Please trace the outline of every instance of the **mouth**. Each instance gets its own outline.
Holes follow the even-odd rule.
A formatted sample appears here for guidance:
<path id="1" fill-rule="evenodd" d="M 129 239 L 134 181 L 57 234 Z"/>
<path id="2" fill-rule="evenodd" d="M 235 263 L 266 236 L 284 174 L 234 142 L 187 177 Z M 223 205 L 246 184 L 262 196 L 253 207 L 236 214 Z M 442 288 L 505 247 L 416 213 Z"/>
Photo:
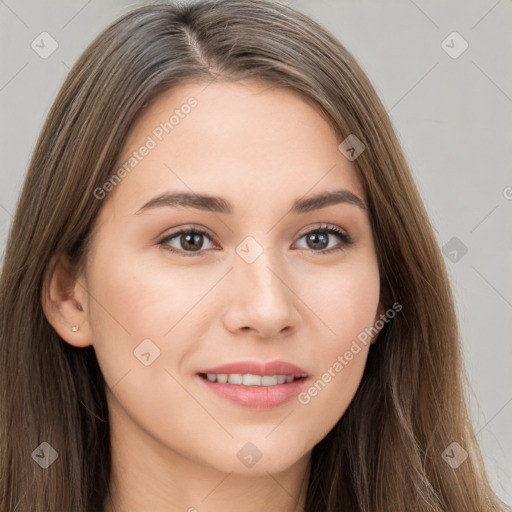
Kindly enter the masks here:
<path id="1" fill-rule="evenodd" d="M 229 363 L 209 368 L 203 368 L 196 373 L 198 380 L 203 383 L 209 393 L 242 407 L 257 409 L 269 409 L 283 405 L 297 396 L 305 386 L 305 382 L 309 379 L 309 375 L 300 367 L 288 362 L 275 360 L 266 362 L 254 361 L 241 361 Z"/>
<path id="2" fill-rule="evenodd" d="M 245 386 L 257 386 L 270 387 L 284 384 L 288 384 L 297 381 L 306 379 L 306 376 L 297 376 L 280 374 L 270 375 L 261 375 L 248 373 L 242 374 L 238 374 L 234 373 L 230 374 L 222 373 L 197 373 L 200 377 L 213 383 L 230 384 Z"/>
<path id="3" fill-rule="evenodd" d="M 297 396 L 304 387 L 309 375 L 301 368 L 290 363 L 279 361 L 263 363 L 255 361 L 244 361 L 200 370 L 196 375 L 200 382 L 203 382 L 207 390 L 222 399 L 246 408 L 269 409 L 283 405 Z"/>
<path id="4" fill-rule="evenodd" d="M 265 379 L 265 381 L 272 384 L 291 382 L 290 377 L 296 378 L 307 377 L 308 375 L 305 370 L 289 362 L 277 360 L 265 362 L 253 361 L 249 360 L 229 363 L 213 367 L 200 369 L 197 373 L 204 376 L 208 379 L 215 379 L 216 382 L 249 385 L 268 385 L 260 383 L 260 379 L 264 377 L 277 377 L 278 382 L 274 383 L 273 380 Z M 281 380 L 284 376 L 285 380 Z"/>

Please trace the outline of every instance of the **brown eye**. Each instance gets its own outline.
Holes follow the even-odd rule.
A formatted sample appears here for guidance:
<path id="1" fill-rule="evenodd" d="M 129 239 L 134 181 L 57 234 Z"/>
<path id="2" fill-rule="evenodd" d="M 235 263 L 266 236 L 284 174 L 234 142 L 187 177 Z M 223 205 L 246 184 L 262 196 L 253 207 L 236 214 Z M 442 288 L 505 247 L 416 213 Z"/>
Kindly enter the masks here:
<path id="1" fill-rule="evenodd" d="M 204 250 L 204 238 L 212 239 L 206 231 L 195 229 L 180 230 L 165 236 L 164 238 L 159 241 L 159 244 L 163 246 L 167 250 L 189 256 L 194 256 L 195 254 Z M 177 248 L 169 244 L 172 240 L 176 240 Z"/>

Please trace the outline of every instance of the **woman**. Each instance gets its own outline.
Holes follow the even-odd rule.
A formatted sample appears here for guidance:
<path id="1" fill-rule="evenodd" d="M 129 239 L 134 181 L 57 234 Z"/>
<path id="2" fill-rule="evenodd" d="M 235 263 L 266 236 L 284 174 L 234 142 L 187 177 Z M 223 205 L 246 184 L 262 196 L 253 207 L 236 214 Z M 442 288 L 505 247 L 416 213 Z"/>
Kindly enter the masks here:
<path id="1" fill-rule="evenodd" d="M 460 339 L 449 280 L 430 222 L 388 117 L 369 80 L 347 50 L 323 28 L 296 10 L 270 1 L 217 0 L 179 5 L 156 4 L 132 10 L 107 28 L 81 56 L 62 87 L 43 128 L 31 162 L 9 236 L 0 285 L 1 475 L 1 511 L 56 510 L 91 511 L 235 510 L 258 511 L 506 511 L 491 490 L 465 404 Z"/>

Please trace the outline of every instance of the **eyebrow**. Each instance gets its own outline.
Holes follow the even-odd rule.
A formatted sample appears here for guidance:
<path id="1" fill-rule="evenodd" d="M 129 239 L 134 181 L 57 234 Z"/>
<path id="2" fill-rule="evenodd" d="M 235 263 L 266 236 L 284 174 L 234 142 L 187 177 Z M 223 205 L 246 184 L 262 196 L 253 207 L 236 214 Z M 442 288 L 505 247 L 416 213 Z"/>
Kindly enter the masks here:
<path id="1" fill-rule="evenodd" d="M 233 214 L 233 207 L 230 202 L 221 197 L 215 196 L 181 192 L 175 192 L 173 193 L 165 193 L 150 200 L 141 207 L 135 214 L 139 214 L 146 210 L 161 207 L 188 207 L 211 212 L 229 214 Z M 352 192 L 346 189 L 341 189 L 329 192 L 324 192 L 309 198 L 300 198 L 295 201 L 291 209 L 291 213 L 302 214 L 337 204 L 348 204 L 353 205 L 361 209 L 366 210 L 367 208 L 362 200 Z"/>

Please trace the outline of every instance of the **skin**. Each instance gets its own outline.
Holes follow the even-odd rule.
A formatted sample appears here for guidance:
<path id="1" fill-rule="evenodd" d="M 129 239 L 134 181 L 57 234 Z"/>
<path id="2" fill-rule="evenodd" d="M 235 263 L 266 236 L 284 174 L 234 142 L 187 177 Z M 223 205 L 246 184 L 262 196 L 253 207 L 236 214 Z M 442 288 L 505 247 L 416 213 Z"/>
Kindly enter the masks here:
<path id="1" fill-rule="evenodd" d="M 77 347 L 93 346 L 106 381 L 112 440 L 112 504 L 106 503 L 105 511 L 141 512 L 188 511 L 211 512 L 231 510 L 288 512 L 304 510 L 311 450 L 341 418 L 359 386 L 370 345 L 360 344 L 362 349 L 307 405 L 294 400 L 267 410 L 245 408 L 214 395 L 195 374 L 201 369 L 239 360 L 284 360 L 302 367 L 309 375 L 305 390 L 319 379 L 365 328 L 371 327 L 383 310 L 379 306 L 379 272 L 368 211 L 349 204 L 337 204 L 303 214 L 288 213 L 294 200 L 341 188 L 350 190 L 368 204 L 354 165 L 337 148 L 341 141 L 316 108 L 294 92 L 255 82 L 215 82 L 205 88 L 204 84 L 186 84 L 165 93 L 135 123 L 118 162 L 122 164 L 173 111 L 194 95 L 199 104 L 104 198 L 85 271 L 74 280 L 65 259 L 58 260 L 51 275 L 49 291 L 43 305 L 47 317 L 63 339 Z M 137 210 L 153 197 L 170 190 L 220 195 L 233 204 L 233 214 L 161 206 L 137 214 Z M 304 235 L 327 223 L 341 228 L 354 239 L 354 245 L 323 255 Z M 193 252 L 179 236 L 166 244 L 193 256 L 171 253 L 158 243 L 163 237 L 193 224 L 213 235 L 199 240 L 200 252 Z M 134 356 L 134 350 L 147 337 L 159 348 L 161 354 L 147 367 Z M 235 250 L 248 235 L 254 238 L 264 251 L 253 263 L 246 262 Z M 253 467 L 245 467 L 236 454 L 249 440 L 263 454 Z M 337 235 L 327 234 L 326 248 L 343 244 Z"/>

